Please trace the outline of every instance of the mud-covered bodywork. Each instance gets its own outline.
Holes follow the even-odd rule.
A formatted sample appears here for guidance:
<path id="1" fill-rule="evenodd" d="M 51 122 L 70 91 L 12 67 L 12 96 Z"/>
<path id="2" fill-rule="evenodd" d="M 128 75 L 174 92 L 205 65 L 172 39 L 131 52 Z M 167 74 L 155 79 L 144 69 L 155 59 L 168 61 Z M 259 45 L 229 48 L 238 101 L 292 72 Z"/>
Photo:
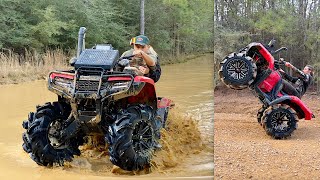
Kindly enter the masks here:
<path id="1" fill-rule="evenodd" d="M 48 81 L 48 86 L 49 90 L 57 94 L 62 97 L 74 100 L 77 99 L 87 99 L 104 100 L 110 97 L 114 100 L 137 95 L 144 87 L 146 82 L 141 81 L 137 81 L 132 75 L 128 74 L 117 74 L 97 76 L 81 76 L 77 78 L 76 73 L 62 72 L 55 71 L 50 73 Z"/>
<path id="2" fill-rule="evenodd" d="M 61 98 L 73 105 L 74 109 L 78 109 L 78 107 L 81 103 L 90 101 L 94 107 L 91 114 L 93 118 L 97 119 L 96 123 L 100 122 L 101 118 L 101 113 L 93 113 L 96 112 L 101 112 L 101 110 L 105 104 L 116 103 L 118 101 L 126 101 L 131 104 L 140 103 L 148 104 L 155 109 L 157 108 L 157 99 L 153 80 L 149 78 L 141 76 L 134 76 L 131 74 L 116 72 L 109 72 L 102 69 L 99 72 L 95 69 L 82 69 L 80 68 L 74 72 L 70 71 L 54 71 L 49 74 L 48 85 L 48 89 L 56 94 Z M 73 114 L 81 116 L 81 111 L 77 110 Z"/>

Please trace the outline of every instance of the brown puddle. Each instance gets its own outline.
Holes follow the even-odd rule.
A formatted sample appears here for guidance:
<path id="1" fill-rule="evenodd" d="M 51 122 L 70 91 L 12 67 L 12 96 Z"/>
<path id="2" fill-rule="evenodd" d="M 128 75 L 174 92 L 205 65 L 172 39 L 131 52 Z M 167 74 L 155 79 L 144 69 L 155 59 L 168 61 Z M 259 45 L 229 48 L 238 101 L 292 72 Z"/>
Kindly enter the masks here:
<path id="1" fill-rule="evenodd" d="M 51 179 L 81 178 L 88 179 L 110 178 L 114 177 L 119 178 L 123 178 L 132 176 L 142 178 L 158 177 L 187 176 L 213 176 L 213 103 L 212 74 L 213 64 L 212 55 L 207 55 L 190 61 L 186 63 L 164 66 L 163 69 L 163 74 L 160 80 L 156 85 L 158 95 L 172 99 L 176 103 L 176 107 L 170 113 L 168 121 L 168 129 L 162 131 L 162 150 L 156 151 L 152 163 L 151 169 L 137 172 L 128 172 L 117 168 L 109 161 L 107 153 L 100 147 L 93 148 L 87 147 L 83 147 L 83 154 L 64 166 L 60 167 L 47 168 L 39 166 L 29 158 L 27 154 L 23 151 L 21 146 L 22 142 L 21 135 L 23 131 L 21 124 L 23 120 L 27 118 L 28 112 L 35 110 L 35 105 L 50 101 L 56 101 L 56 95 L 46 90 L 46 81 L 39 81 L 14 85 L 6 85 L 0 86 L 0 98 L 2 102 L 0 105 L 1 112 L 0 117 L 1 124 L 0 129 L 0 179 L 40 179 L 44 180 Z"/>

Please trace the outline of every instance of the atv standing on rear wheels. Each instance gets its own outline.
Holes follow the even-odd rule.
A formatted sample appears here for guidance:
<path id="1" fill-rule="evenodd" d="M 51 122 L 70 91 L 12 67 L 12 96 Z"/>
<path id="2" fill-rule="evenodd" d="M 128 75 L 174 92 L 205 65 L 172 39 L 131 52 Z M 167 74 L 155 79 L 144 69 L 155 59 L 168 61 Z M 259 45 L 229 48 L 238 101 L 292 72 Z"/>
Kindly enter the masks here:
<path id="1" fill-rule="evenodd" d="M 233 53 L 226 57 L 221 63 L 221 68 L 219 72 L 221 81 L 228 87 L 232 89 L 241 90 L 249 87 L 256 95 L 262 103 L 264 105 L 259 110 L 257 114 L 257 121 L 265 130 L 267 134 L 276 139 L 282 139 L 290 136 L 297 127 L 298 118 L 300 119 L 305 118 L 307 121 L 314 117 L 312 113 L 298 97 L 294 96 L 288 95 L 282 91 L 282 77 L 278 71 L 279 67 L 283 62 L 275 60 L 272 55 L 288 48 L 283 47 L 275 51 L 272 51 L 274 40 L 272 40 L 266 47 L 260 43 L 252 43 L 243 49 L 238 53 Z"/>
<path id="2" fill-rule="evenodd" d="M 49 74 L 48 85 L 49 90 L 58 95 L 58 101 L 38 107 L 35 113 L 30 113 L 28 120 L 23 122 L 23 127 L 27 130 L 23 135 L 23 148 L 37 164 L 45 166 L 56 164 L 63 165 L 63 161 L 71 161 L 74 155 L 81 155 L 78 147 L 84 143 L 83 137 L 93 135 L 101 135 L 105 137 L 106 142 L 109 146 L 110 161 L 125 170 L 138 170 L 142 169 L 150 164 L 154 150 L 159 147 L 160 130 L 165 123 L 168 111 L 171 105 L 171 100 L 157 97 L 156 94 L 153 80 L 143 76 L 136 75 L 132 69 L 128 65 L 131 57 L 125 57 L 119 60 L 119 52 L 113 49 L 111 45 L 98 45 L 91 49 L 84 49 L 84 40 L 86 28 L 81 27 L 79 33 L 77 57 L 73 63 L 75 70 L 63 71 L 54 71 Z"/>

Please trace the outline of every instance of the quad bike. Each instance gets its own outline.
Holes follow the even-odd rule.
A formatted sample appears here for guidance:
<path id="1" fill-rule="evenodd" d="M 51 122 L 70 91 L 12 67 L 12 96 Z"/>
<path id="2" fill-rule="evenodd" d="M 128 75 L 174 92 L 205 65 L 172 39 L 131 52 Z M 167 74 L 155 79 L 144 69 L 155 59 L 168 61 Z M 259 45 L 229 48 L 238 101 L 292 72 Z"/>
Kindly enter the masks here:
<path id="1" fill-rule="evenodd" d="M 284 62 L 275 60 L 272 55 L 288 48 L 283 47 L 275 51 L 272 50 L 274 42 L 273 39 L 267 46 L 260 43 L 251 43 L 237 53 L 232 53 L 225 58 L 221 63 L 221 67 L 219 73 L 220 78 L 225 85 L 232 89 L 241 90 L 249 87 L 256 95 L 262 103 L 262 107 L 258 110 L 257 117 L 258 122 L 265 130 L 267 134 L 276 139 L 281 139 L 290 136 L 297 127 L 298 118 L 301 119 L 310 120 L 315 117 L 310 110 L 298 97 L 286 94 L 282 89 L 282 78 L 278 70 L 279 68 Z"/>
<path id="2" fill-rule="evenodd" d="M 119 52 L 110 45 L 97 45 L 91 49 L 85 49 L 84 45 L 85 33 L 86 29 L 82 26 L 79 31 L 77 56 L 73 64 L 75 70 L 61 71 L 54 71 L 49 74 L 48 83 L 48 89 L 58 95 L 58 101 L 50 103 L 46 103 L 42 106 L 37 106 L 36 111 L 29 114 L 28 120 L 23 122 L 23 128 L 27 130 L 22 134 L 23 142 L 23 148 L 38 165 L 51 166 L 55 164 L 63 165 L 65 161 L 71 161 L 74 155 L 80 155 L 79 146 L 85 143 L 84 137 L 92 135 L 102 135 L 108 147 L 110 159 L 112 163 L 125 170 L 139 170 L 149 165 L 153 152 L 161 146 L 158 141 L 160 137 L 160 129 L 164 127 L 171 104 L 171 99 L 157 97 L 153 80 L 147 77 L 136 75 L 132 69 L 127 67 L 129 62 L 130 57 L 126 57 L 119 59 Z"/>

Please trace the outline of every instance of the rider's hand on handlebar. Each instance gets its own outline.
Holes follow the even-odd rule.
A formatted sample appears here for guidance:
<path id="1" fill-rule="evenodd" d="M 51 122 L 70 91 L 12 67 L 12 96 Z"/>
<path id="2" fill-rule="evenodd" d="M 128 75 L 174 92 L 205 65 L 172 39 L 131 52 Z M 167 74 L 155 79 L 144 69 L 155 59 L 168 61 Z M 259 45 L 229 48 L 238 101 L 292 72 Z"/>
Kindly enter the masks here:
<path id="1" fill-rule="evenodd" d="M 149 72 L 149 68 L 147 67 L 140 66 L 138 67 L 140 71 L 144 74 L 148 74 Z"/>
<path id="2" fill-rule="evenodd" d="M 281 73 L 285 73 L 280 67 L 279 72 Z"/>
<path id="3" fill-rule="evenodd" d="M 287 62 L 285 62 L 285 66 L 289 67 L 290 68 L 294 67 L 293 66 L 291 63 Z"/>
<path id="4" fill-rule="evenodd" d="M 143 51 L 139 49 L 140 50 L 134 50 L 133 52 L 133 56 L 134 54 L 136 58 L 137 57 L 141 58 L 142 56 Z"/>

